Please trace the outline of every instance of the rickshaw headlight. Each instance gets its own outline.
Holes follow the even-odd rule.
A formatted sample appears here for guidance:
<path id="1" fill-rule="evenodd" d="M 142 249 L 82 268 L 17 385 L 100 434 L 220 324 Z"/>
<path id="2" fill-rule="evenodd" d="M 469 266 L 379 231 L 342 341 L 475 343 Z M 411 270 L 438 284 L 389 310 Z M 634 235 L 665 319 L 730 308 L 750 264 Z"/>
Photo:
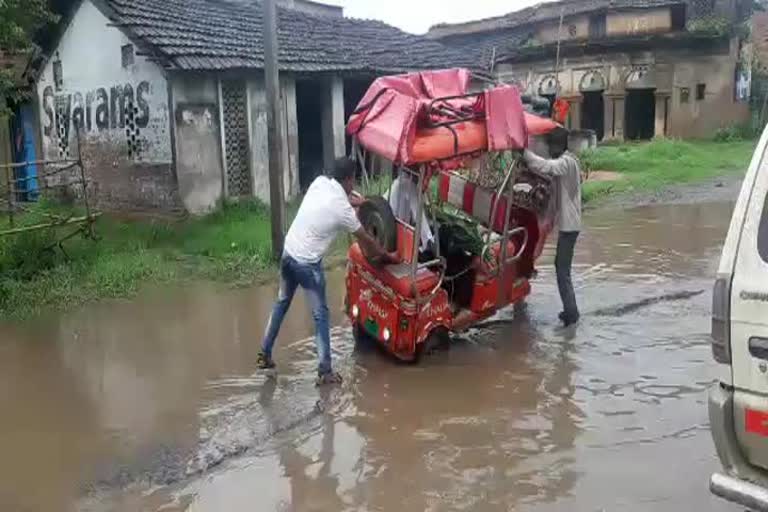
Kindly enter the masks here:
<path id="1" fill-rule="evenodd" d="M 353 305 L 352 306 L 351 311 L 353 318 L 358 318 L 359 314 L 359 307 L 355 304 Z"/>
<path id="2" fill-rule="evenodd" d="M 382 336 L 384 340 L 388 342 L 390 340 L 391 336 L 390 330 L 388 328 L 384 328 L 382 332 Z"/>

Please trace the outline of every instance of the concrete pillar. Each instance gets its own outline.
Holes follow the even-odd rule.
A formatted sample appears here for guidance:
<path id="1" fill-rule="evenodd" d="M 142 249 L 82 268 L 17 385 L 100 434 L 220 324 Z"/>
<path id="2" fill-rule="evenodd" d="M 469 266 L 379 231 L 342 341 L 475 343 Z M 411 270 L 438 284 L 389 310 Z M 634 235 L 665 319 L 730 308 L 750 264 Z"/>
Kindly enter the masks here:
<path id="1" fill-rule="evenodd" d="M 663 137 L 667 136 L 669 130 L 668 123 L 669 114 L 668 110 L 671 99 L 671 93 L 666 91 L 657 91 L 655 94 L 655 126 L 654 137 Z"/>
<path id="2" fill-rule="evenodd" d="M 281 113 L 283 116 L 284 138 L 283 151 L 283 167 L 285 171 L 284 180 L 284 194 L 286 199 L 292 198 L 298 195 L 300 186 L 299 181 L 299 170 L 298 153 L 299 149 L 297 108 L 296 97 L 296 84 L 295 79 L 291 76 L 281 77 L 281 98 L 282 104 Z"/>
<path id="3" fill-rule="evenodd" d="M 566 98 L 570 105 L 569 112 L 568 126 L 567 127 L 571 130 L 580 130 L 581 128 L 582 111 L 583 97 L 579 95 L 580 96 L 575 96 Z"/>
<path id="4" fill-rule="evenodd" d="M 263 78 L 259 76 L 248 81 L 249 129 L 251 144 L 250 150 L 251 160 L 251 171 L 253 175 L 253 195 L 268 204 L 269 201 L 269 174 L 268 170 L 269 152 L 267 141 L 267 130 L 266 113 L 267 109 L 265 85 Z M 287 75 L 280 77 L 280 96 L 283 131 L 283 149 L 282 162 L 284 173 L 283 185 L 285 198 L 289 199 L 295 197 L 299 192 L 298 133 L 298 127 L 296 97 L 296 83 L 294 77 Z"/>
<path id="5" fill-rule="evenodd" d="M 250 166 L 253 179 L 253 195 L 267 204 L 269 203 L 269 173 L 268 169 L 269 159 L 269 151 L 267 137 L 267 107 L 264 77 L 260 76 L 248 81 L 249 112 L 250 152 L 251 161 Z M 222 154 L 224 151 L 224 143 L 222 137 Z M 223 110 L 222 112 L 222 132 L 223 130 Z"/>
<path id="6" fill-rule="evenodd" d="M 614 140 L 614 107 L 613 98 L 607 95 L 604 95 L 604 140 Z"/>
<path id="7" fill-rule="evenodd" d="M 323 158 L 325 169 L 327 170 L 332 168 L 334 159 L 346 155 L 344 103 L 344 89 L 342 77 L 334 76 L 326 81 L 322 113 L 322 124 Z"/>
<path id="8" fill-rule="evenodd" d="M 622 93 L 605 93 L 604 98 L 605 122 L 605 131 L 604 140 L 623 140 L 624 134 L 624 115 L 625 95 Z"/>

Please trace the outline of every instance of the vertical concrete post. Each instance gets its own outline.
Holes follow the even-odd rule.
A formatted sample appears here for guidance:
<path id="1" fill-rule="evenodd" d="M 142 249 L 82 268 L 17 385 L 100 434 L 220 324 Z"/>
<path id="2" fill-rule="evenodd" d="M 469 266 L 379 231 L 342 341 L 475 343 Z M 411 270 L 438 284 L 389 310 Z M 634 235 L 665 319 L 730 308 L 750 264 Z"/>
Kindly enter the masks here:
<path id="1" fill-rule="evenodd" d="M 568 128 L 572 130 L 580 130 L 581 126 L 583 99 L 581 95 L 566 98 L 570 105 L 569 110 Z"/>
<path id="2" fill-rule="evenodd" d="M 278 57 L 277 22 L 277 12 L 275 0 L 266 0 L 264 4 L 263 36 L 264 44 L 264 60 L 267 106 L 267 128 L 269 155 L 270 201 L 273 258 L 279 260 L 283 251 L 285 227 L 285 214 L 283 184 L 285 170 L 283 166 L 283 137 L 284 133 L 282 127 L 283 118 L 281 114 Z"/>
<path id="3" fill-rule="evenodd" d="M 660 91 L 655 92 L 655 127 L 654 136 L 658 138 L 667 136 L 668 128 L 667 124 L 669 100 L 671 96 L 670 92 Z"/>
<path id="4" fill-rule="evenodd" d="M 612 140 L 615 138 L 614 133 L 614 109 L 613 96 L 604 93 L 604 140 Z"/>
<path id="5" fill-rule="evenodd" d="M 285 173 L 284 188 L 285 197 L 288 199 L 296 196 L 299 192 L 298 149 L 298 126 L 296 92 L 296 83 L 294 77 L 290 76 L 281 76 L 282 96 L 282 111 L 285 118 L 283 125 L 285 132 L 285 143 L 283 149 L 283 156 Z"/>
<path id="6" fill-rule="evenodd" d="M 618 140 L 624 140 L 625 116 L 625 106 L 626 96 L 622 94 L 610 98 L 613 105 L 613 114 L 614 124 L 613 128 L 614 138 Z"/>
<path id="7" fill-rule="evenodd" d="M 344 102 L 344 93 L 343 78 L 336 76 L 327 79 L 322 110 L 322 124 L 323 158 L 325 170 L 331 169 L 335 159 L 346 154 Z"/>

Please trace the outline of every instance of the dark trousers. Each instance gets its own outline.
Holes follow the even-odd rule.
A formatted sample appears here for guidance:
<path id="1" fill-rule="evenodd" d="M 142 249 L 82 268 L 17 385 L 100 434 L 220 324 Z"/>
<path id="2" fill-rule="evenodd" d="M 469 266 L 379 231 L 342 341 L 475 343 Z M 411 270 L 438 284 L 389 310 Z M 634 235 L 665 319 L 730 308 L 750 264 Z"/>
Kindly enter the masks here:
<path id="1" fill-rule="evenodd" d="M 563 311 L 566 316 L 573 319 L 578 318 L 579 312 L 574 291 L 571 272 L 575 246 L 580 232 L 566 232 L 560 231 L 556 251 L 555 264 L 559 293 L 563 304 Z"/>

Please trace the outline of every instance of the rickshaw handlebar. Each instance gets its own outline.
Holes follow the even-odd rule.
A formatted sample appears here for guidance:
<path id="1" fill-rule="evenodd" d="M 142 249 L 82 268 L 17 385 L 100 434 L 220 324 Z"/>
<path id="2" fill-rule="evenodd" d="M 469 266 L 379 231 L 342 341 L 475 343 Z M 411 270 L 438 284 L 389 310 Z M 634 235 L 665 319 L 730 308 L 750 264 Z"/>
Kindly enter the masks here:
<path id="1" fill-rule="evenodd" d="M 527 248 L 529 236 L 528 229 L 525 227 L 518 227 L 508 231 L 507 236 L 503 238 L 507 240 L 512 236 L 522 233 L 523 235 L 523 242 L 515 255 L 507 259 L 503 264 L 506 265 L 513 263 L 520 259 Z M 491 249 L 492 245 L 490 243 L 484 246 L 482 254 L 482 258 L 485 262 L 488 258 L 488 253 Z M 500 246 L 499 256 L 495 259 L 497 260 L 497 265 L 499 265 L 498 258 L 503 254 Z"/>

